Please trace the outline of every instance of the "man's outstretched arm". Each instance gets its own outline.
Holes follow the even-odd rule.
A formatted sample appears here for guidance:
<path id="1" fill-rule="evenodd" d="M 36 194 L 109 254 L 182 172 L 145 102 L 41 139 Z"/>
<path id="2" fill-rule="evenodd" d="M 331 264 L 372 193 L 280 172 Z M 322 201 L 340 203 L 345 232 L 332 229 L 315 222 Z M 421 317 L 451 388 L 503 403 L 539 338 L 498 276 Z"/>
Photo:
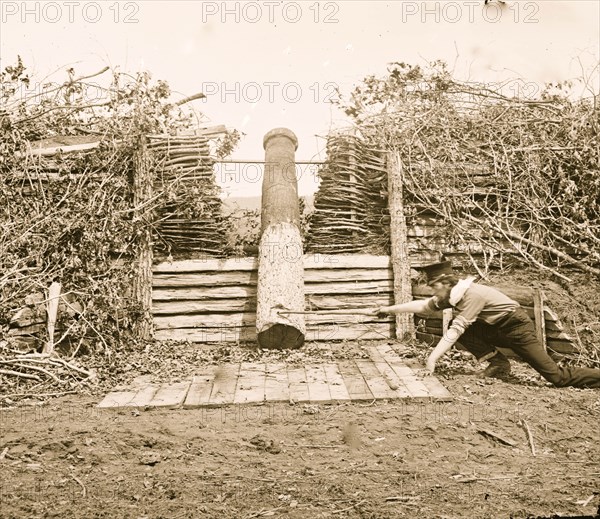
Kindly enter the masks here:
<path id="1" fill-rule="evenodd" d="M 428 314 L 433 313 L 437 310 L 432 298 L 421 300 L 416 300 L 401 304 L 396 305 L 379 307 L 372 312 L 375 314 L 388 313 L 396 314 L 401 313 L 405 313 Z"/>

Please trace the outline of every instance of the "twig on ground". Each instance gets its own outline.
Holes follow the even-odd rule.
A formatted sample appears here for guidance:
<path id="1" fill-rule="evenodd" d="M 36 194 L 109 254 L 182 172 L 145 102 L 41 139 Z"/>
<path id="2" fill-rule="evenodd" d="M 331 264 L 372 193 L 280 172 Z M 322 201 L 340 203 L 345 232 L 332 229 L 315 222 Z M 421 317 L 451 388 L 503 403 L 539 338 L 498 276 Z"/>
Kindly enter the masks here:
<path id="1" fill-rule="evenodd" d="M 558 438 L 559 439 L 551 440 L 547 440 L 551 443 L 555 443 L 571 439 L 579 437 L 579 435 L 582 431 L 584 429 L 579 429 L 577 432 L 571 435 Z"/>
<path id="2" fill-rule="evenodd" d="M 269 510 L 263 509 L 257 512 L 252 513 L 244 517 L 244 519 L 251 519 L 255 517 L 259 517 L 265 515 L 274 515 L 270 512 L 274 512 L 284 507 L 280 506 Z"/>
<path id="3" fill-rule="evenodd" d="M 391 496 L 386 498 L 385 499 L 386 502 L 404 502 L 404 503 L 420 499 L 419 496 Z"/>
<path id="4" fill-rule="evenodd" d="M 534 443 L 533 435 L 528 424 L 526 420 L 521 420 L 520 422 L 522 426 L 523 426 L 527 433 L 529 443 L 532 454 L 535 458 L 536 454 L 536 451 Z"/>
<path id="5" fill-rule="evenodd" d="M 341 447 L 338 445 L 329 445 L 307 444 L 295 445 L 289 444 L 282 444 L 286 447 L 295 448 L 303 448 L 324 449 L 337 449 Z"/>
<path id="6" fill-rule="evenodd" d="M 87 494 L 87 490 L 85 486 L 79 478 L 78 478 L 73 474 L 71 474 L 70 477 L 80 485 L 82 489 L 82 497 L 85 498 Z"/>
<path id="7" fill-rule="evenodd" d="M 38 394 L 34 393 L 18 393 L 6 394 L 2 397 L 8 398 L 12 398 L 16 397 L 21 398 L 28 398 L 32 397 L 36 398 L 45 397 L 55 397 L 62 396 L 68 394 L 74 394 L 78 391 L 63 391 L 65 392 L 43 393 Z"/>
<path id="8" fill-rule="evenodd" d="M 373 406 L 376 402 L 376 399 L 372 399 L 374 400 L 367 404 L 357 404 L 361 407 L 369 407 Z"/>
<path id="9" fill-rule="evenodd" d="M 348 511 L 359 506 L 367 501 L 368 500 L 364 499 L 348 507 L 343 509 L 337 510 L 332 511 L 331 514 L 335 514 L 342 513 L 346 511 Z"/>
<path id="10" fill-rule="evenodd" d="M 15 364 L 15 366 L 23 368 L 28 369 L 42 373 L 53 379 L 55 382 L 60 384 L 60 379 L 55 375 L 51 373 L 47 370 L 43 368 L 36 366 L 20 364 Z"/>
<path id="11" fill-rule="evenodd" d="M 41 378 L 40 377 L 36 375 L 32 375 L 10 370 L 0 369 L 0 374 L 15 376 L 23 378 L 32 379 L 41 382 Z"/>
<path id="12" fill-rule="evenodd" d="M 512 447 L 516 447 L 517 443 L 511 440 L 505 438 L 501 436 L 494 432 L 490 431 L 486 429 L 478 429 L 477 432 L 482 435 L 488 437 L 506 445 L 508 445 Z"/>

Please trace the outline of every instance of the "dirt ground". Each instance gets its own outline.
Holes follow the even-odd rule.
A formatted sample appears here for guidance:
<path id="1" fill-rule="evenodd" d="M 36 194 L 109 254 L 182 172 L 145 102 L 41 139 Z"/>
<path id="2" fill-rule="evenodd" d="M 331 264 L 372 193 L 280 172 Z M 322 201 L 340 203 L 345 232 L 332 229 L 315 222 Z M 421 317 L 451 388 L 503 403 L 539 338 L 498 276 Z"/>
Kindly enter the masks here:
<path id="1" fill-rule="evenodd" d="M 513 361 L 514 376 L 504 381 L 478 378 L 480 367 L 466 353 L 454 352 L 440 363 L 439 378 L 456 399 L 447 403 L 396 401 L 324 406 L 273 404 L 193 410 L 95 409 L 104 393 L 51 399 L 43 404 L 0 409 L 1 517 L 130 518 L 234 518 L 275 517 L 298 518 L 473 518 L 579 516 L 595 517 L 600 505 L 600 391 L 550 387 L 529 367 Z M 341 352 L 360 355 L 360 344 L 355 344 Z"/>

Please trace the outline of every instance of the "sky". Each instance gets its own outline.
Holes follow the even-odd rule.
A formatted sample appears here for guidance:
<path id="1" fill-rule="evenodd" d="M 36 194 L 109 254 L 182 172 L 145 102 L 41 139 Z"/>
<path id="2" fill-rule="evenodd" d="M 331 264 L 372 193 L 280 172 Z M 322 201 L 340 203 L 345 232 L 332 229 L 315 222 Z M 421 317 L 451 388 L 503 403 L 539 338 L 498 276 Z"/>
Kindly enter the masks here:
<path id="1" fill-rule="evenodd" d="M 438 59 L 447 62 L 457 78 L 490 83 L 506 82 L 512 91 L 526 97 L 539 90 L 543 84 L 588 75 L 596 94 L 600 87 L 600 70 L 594 67 L 600 61 L 600 0 L 490 1 L 486 7 L 483 0 L 445 1 L 378 0 L 304 1 L 114 1 L 0 1 L 0 67 L 14 64 L 18 54 L 35 77 L 58 82 L 66 80 L 65 69 L 73 66 L 78 75 L 92 74 L 107 65 L 126 72 L 149 71 L 154 79 L 166 80 L 172 88 L 174 101 L 202 91 L 207 97 L 190 104 L 202 125 L 225 125 L 246 134 L 231 158 L 242 160 L 264 160 L 262 138 L 272 128 L 287 127 L 298 136 L 297 161 L 325 160 L 325 136 L 332 130 L 348 127 L 349 121 L 331 102 L 338 88 L 346 96 L 366 75 L 382 75 L 391 61 L 423 65 Z M 261 172 L 258 165 L 230 164 L 217 167 L 217 179 L 230 196 L 255 196 L 260 194 Z M 300 195 L 312 194 L 318 186 L 314 165 L 302 165 L 297 168 Z"/>

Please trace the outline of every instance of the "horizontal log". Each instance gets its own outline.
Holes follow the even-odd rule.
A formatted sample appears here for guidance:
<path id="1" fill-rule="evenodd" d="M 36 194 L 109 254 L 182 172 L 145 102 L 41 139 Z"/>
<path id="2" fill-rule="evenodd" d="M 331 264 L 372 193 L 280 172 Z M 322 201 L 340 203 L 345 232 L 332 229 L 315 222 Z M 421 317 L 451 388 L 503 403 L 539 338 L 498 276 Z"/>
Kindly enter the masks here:
<path id="1" fill-rule="evenodd" d="M 221 287 L 181 288 L 154 288 L 152 294 L 153 301 L 188 300 L 197 300 L 243 298 L 256 298 L 256 286 L 225 286 Z M 336 294 L 378 294 L 391 292 L 392 281 L 379 281 L 369 282 L 363 281 L 361 282 L 317 283 L 305 285 L 305 294 L 331 295 Z"/>
<path id="2" fill-rule="evenodd" d="M 423 327 L 420 327 L 420 330 L 422 330 L 426 333 L 430 334 L 435 335 L 441 338 L 443 334 L 442 331 L 442 326 L 438 327 L 430 326 L 428 324 Z"/>
<path id="3" fill-rule="evenodd" d="M 547 333 L 546 346 L 562 352 L 573 351 L 577 351 L 570 337 L 562 332 L 557 332 L 549 331 Z M 436 326 L 437 323 L 431 323 L 426 321 L 420 325 L 420 329 L 425 333 L 431 334 L 437 336 L 438 338 L 442 336 L 442 326 Z"/>
<path id="4" fill-rule="evenodd" d="M 171 287 L 219 286 L 232 285 L 256 285 L 258 277 L 257 271 L 235 271 L 230 272 L 185 273 L 177 274 L 154 274 L 153 279 L 153 288 Z M 304 283 L 320 283 L 340 281 L 360 281 L 393 280 L 392 269 L 309 269 L 305 271 Z"/>
<path id="5" fill-rule="evenodd" d="M 546 321 L 545 325 L 546 325 L 547 336 L 551 338 L 561 338 L 567 340 L 572 340 L 559 323 L 550 321 Z M 442 318 L 442 312 L 436 312 L 430 315 L 416 314 L 415 317 L 429 327 L 441 328 Z M 533 314 L 528 316 L 533 320 Z"/>
<path id="6" fill-rule="evenodd" d="M 547 349 L 560 353 L 564 354 L 577 353 L 579 352 L 578 348 L 570 341 L 561 340 L 553 339 L 547 339 Z"/>
<path id="7" fill-rule="evenodd" d="M 18 328 L 10 328 L 8 332 L 9 336 L 34 335 L 46 331 L 46 324 L 34 324 L 32 325 L 26 326 Z"/>
<path id="8" fill-rule="evenodd" d="M 205 343 L 256 342 L 256 327 L 209 328 L 190 328 L 163 330 L 157 330 L 153 336 L 158 340 L 171 340 L 188 341 L 196 343 Z M 393 337 L 393 328 L 391 324 L 385 323 L 381 324 L 361 325 L 333 325 L 307 326 L 305 341 L 325 342 L 349 340 L 366 340 L 389 339 Z"/>
<path id="9" fill-rule="evenodd" d="M 340 294 L 335 296 L 311 294 L 306 297 L 306 308 L 313 310 L 340 309 L 355 308 L 373 308 L 383 306 L 388 306 L 393 304 L 393 295 L 390 291 L 389 293 L 373 294 Z"/>
<path id="10" fill-rule="evenodd" d="M 252 312 L 256 311 L 256 299 L 214 299 L 190 301 L 154 301 L 152 310 L 154 315 L 176 315 L 202 313 Z M 355 295 L 349 294 L 340 294 L 334 297 L 325 295 L 307 295 L 305 306 L 307 310 L 322 310 L 331 309 L 335 310 L 351 308 L 362 308 L 366 309 L 394 304 L 391 292 L 378 295 L 362 294 Z"/>
<path id="11" fill-rule="evenodd" d="M 556 331 L 564 331 L 564 327 L 560 321 L 557 321 L 557 317 L 555 313 L 547 308 L 545 308 L 545 325 L 546 329 Z M 441 311 L 426 315 L 422 314 L 414 314 L 419 319 L 430 321 L 441 321 L 442 317 L 442 312 Z M 534 312 L 533 308 L 525 306 L 521 306 L 527 313 L 529 317 L 533 320 L 534 318 Z M 419 300 L 419 297 L 414 298 Z"/>
<path id="12" fill-rule="evenodd" d="M 390 261 L 388 256 L 357 255 L 337 255 L 311 254 L 300 256 L 290 249 L 288 256 L 290 261 L 303 261 L 304 269 L 353 268 L 390 268 Z M 221 271 L 256 270 L 258 266 L 258 261 L 256 257 L 241 257 L 237 258 L 223 259 L 208 258 L 196 260 L 188 260 L 172 262 L 162 262 L 153 267 L 154 273 Z M 280 245 L 273 245 L 279 247 Z"/>
<path id="13" fill-rule="evenodd" d="M 216 299 L 188 301 L 153 301 L 152 310 L 153 315 L 179 315 L 200 313 L 207 312 L 215 313 L 236 312 L 255 312 L 256 308 L 256 299 L 251 299 L 240 298 L 238 299 Z"/>
<path id="14" fill-rule="evenodd" d="M 493 285 L 493 288 L 495 288 L 520 304 L 524 306 L 528 306 L 533 307 L 533 289 L 528 287 L 509 287 Z M 414 296 L 425 297 L 430 297 L 433 293 L 433 289 L 425 285 L 413 285 L 412 291 Z"/>
<path id="15" fill-rule="evenodd" d="M 208 258 L 175 261 L 171 262 L 164 261 L 157 264 L 153 267 L 154 274 L 169 273 L 183 273 L 217 271 L 246 271 L 257 270 L 257 257 L 241 257 L 225 259 Z M 391 269 L 389 256 L 381 256 L 362 254 L 332 254 L 313 253 L 305 254 L 302 258 L 305 270 L 314 269 Z M 439 257 L 438 253 L 419 249 L 411 258 L 411 266 L 419 266 L 437 261 Z M 290 249 L 288 256 L 290 261 L 300 261 L 300 256 Z"/>
<path id="16" fill-rule="evenodd" d="M 201 314 L 166 316 L 158 316 L 154 317 L 154 325 L 156 330 L 184 328 L 222 328 L 252 326 L 256 324 L 256 313 L 249 313 L 211 314 Z M 356 324 L 375 325 L 383 323 L 392 323 L 393 319 L 390 317 L 379 318 L 366 316 L 358 314 L 308 314 L 304 315 L 306 325 L 339 324 Z"/>
<path id="17" fill-rule="evenodd" d="M 563 323 L 551 321 L 546 318 L 545 321 L 545 326 L 546 330 L 553 331 L 564 331 L 564 326 L 561 324 Z"/>
<path id="18" fill-rule="evenodd" d="M 565 332 L 564 331 L 546 330 L 546 334 L 547 340 L 556 339 L 565 341 L 570 342 L 573 340 L 571 336 Z"/>
<path id="19" fill-rule="evenodd" d="M 248 270 L 246 271 L 232 271 L 199 273 L 155 274 L 153 276 L 152 283 L 154 288 L 171 287 L 199 287 L 206 286 L 210 287 L 221 286 L 228 286 L 249 285 L 256 286 L 258 277 L 257 270 Z"/>
<path id="20" fill-rule="evenodd" d="M 28 307 L 21 308 L 10 320 L 10 326 L 20 328 L 39 324 L 43 325 L 46 321 L 46 312 L 45 307 L 41 305 L 34 308 Z"/>
<path id="21" fill-rule="evenodd" d="M 198 301 L 202 301 L 220 299 L 236 299 L 240 298 L 256 300 L 256 286 L 227 286 L 223 287 L 180 288 L 157 288 L 152 290 L 152 295 L 153 303 L 160 301 L 172 301 L 183 300 L 187 301 L 191 300 Z"/>

